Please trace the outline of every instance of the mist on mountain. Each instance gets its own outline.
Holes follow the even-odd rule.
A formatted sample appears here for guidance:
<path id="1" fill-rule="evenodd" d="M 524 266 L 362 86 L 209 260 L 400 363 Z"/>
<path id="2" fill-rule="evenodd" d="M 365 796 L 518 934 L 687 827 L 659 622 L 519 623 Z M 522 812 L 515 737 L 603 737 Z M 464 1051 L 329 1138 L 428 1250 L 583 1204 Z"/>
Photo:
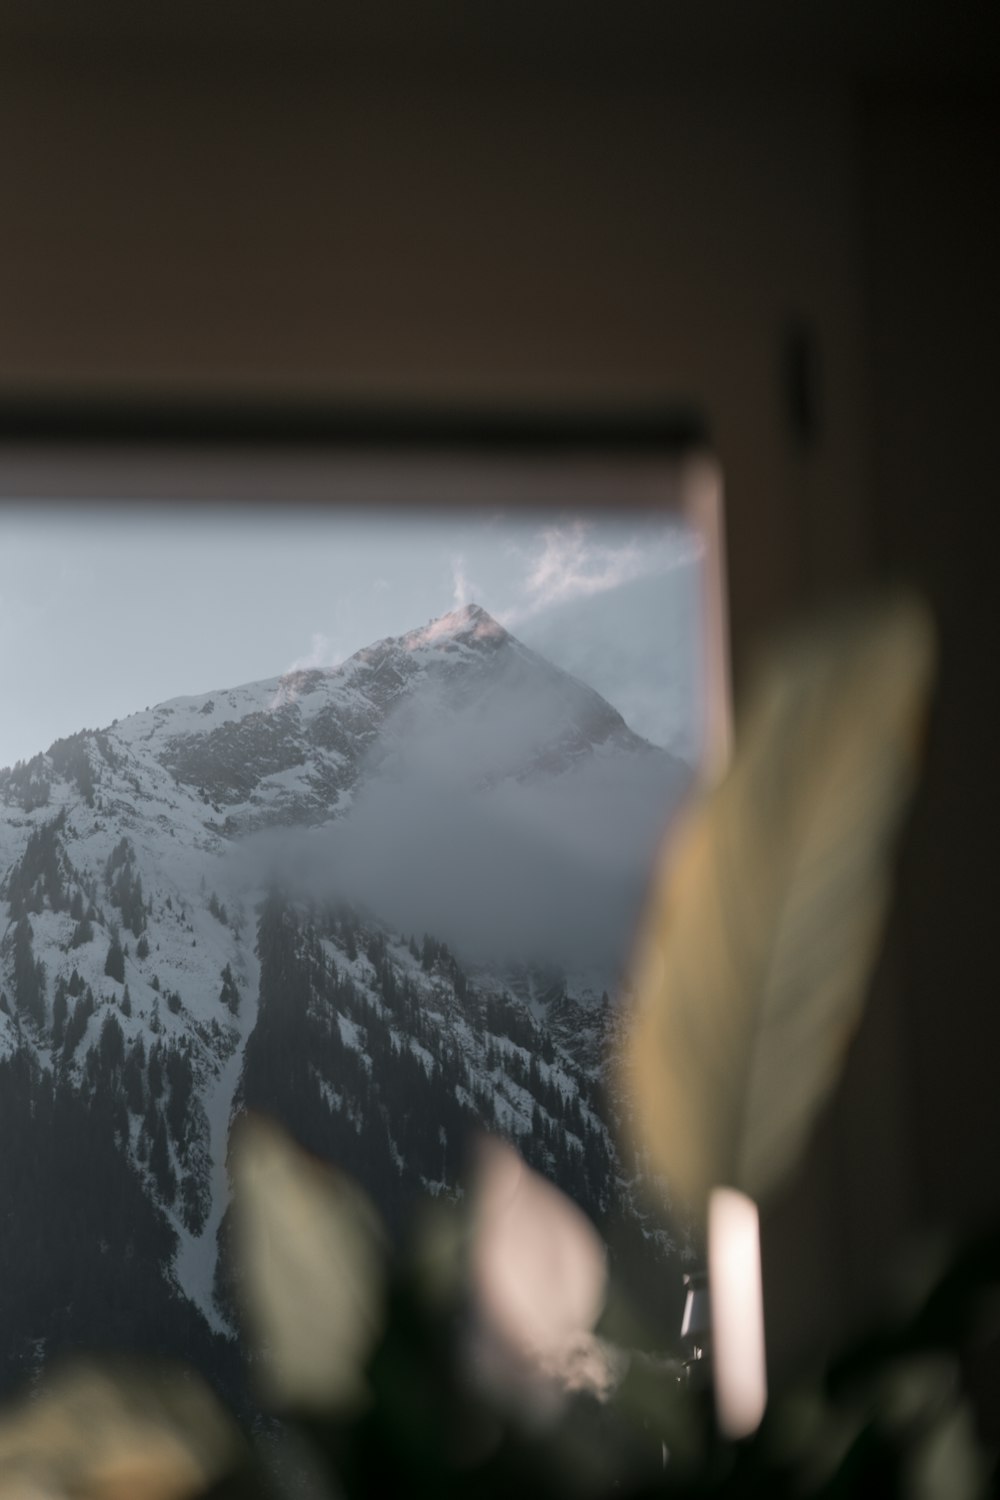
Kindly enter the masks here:
<path id="1" fill-rule="evenodd" d="M 309 827 L 271 827 L 239 843 L 233 859 L 248 886 L 276 879 L 305 898 L 349 900 L 375 912 L 399 930 L 435 932 L 469 963 L 534 963 L 614 974 L 623 963 L 649 868 L 669 820 L 692 776 L 687 764 L 634 735 L 614 708 L 589 688 L 526 649 L 474 605 L 407 639 L 407 651 L 440 648 L 442 676 L 431 673 L 394 701 L 362 759 L 352 792 L 337 817 Z M 470 637 L 485 659 L 452 667 L 450 646 Z M 375 671 L 391 666 L 388 653 Z"/>

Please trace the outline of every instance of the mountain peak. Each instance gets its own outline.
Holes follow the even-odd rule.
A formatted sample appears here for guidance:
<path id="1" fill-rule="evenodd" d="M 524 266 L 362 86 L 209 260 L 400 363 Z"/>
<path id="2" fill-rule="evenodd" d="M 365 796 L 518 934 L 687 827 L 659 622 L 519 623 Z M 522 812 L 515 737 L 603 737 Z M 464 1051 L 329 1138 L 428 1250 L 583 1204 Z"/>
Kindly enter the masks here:
<path id="1" fill-rule="evenodd" d="M 453 620 L 457 622 L 476 623 L 486 622 L 492 624 L 497 624 L 484 608 L 475 602 L 470 602 L 457 608 L 441 618 Z"/>
<path id="2" fill-rule="evenodd" d="M 475 602 L 463 605 L 430 621 L 427 625 L 407 633 L 401 638 L 407 649 L 413 650 L 428 645 L 436 645 L 450 640 L 499 642 L 508 638 L 508 633 L 489 613 Z"/>

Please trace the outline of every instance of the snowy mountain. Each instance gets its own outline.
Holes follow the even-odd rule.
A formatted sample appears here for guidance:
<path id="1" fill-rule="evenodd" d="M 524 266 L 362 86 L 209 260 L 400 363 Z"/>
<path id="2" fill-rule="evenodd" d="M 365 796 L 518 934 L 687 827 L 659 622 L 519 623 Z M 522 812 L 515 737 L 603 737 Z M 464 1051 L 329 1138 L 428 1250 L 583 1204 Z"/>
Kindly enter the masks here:
<path id="1" fill-rule="evenodd" d="M 169 1348 L 220 1372 L 234 1369 L 232 1311 L 218 1252 L 226 1233 L 228 1131 L 242 1107 L 274 1112 L 312 1149 L 356 1173 L 394 1224 L 415 1192 L 455 1192 L 467 1133 L 482 1124 L 516 1139 L 528 1157 L 626 1238 L 642 1236 L 610 1131 L 598 1064 L 617 972 L 655 845 L 690 776 L 683 764 L 637 737 L 603 698 L 517 641 L 476 605 L 375 644 L 331 671 L 308 671 L 160 705 L 98 731 L 83 731 L 0 776 L 0 1126 L 17 1148 L 0 1153 L 0 1208 L 7 1224 L 0 1264 L 0 1314 L 6 1319 L 8 1377 L 64 1345 L 116 1343 Z"/>

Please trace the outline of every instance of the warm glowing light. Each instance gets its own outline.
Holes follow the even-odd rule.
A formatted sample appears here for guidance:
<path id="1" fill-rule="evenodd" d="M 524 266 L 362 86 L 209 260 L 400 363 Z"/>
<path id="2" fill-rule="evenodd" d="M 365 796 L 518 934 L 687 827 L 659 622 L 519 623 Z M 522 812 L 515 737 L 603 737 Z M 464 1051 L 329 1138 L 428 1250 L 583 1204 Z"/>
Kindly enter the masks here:
<path id="1" fill-rule="evenodd" d="M 715 1394 L 720 1427 L 728 1437 L 736 1439 L 748 1436 L 759 1426 L 766 1404 L 766 1374 L 758 1208 L 747 1195 L 731 1189 L 715 1189 L 709 1201 L 709 1277 Z"/>

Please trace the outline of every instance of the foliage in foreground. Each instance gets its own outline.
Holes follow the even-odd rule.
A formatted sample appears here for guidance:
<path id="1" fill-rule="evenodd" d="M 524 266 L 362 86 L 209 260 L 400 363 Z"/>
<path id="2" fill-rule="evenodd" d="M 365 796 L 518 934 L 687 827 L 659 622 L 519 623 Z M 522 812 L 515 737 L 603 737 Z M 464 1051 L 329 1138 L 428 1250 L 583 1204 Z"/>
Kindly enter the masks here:
<path id="1" fill-rule="evenodd" d="M 404 1254 L 391 1256 L 376 1219 L 353 1186 L 296 1148 L 275 1128 L 256 1121 L 245 1129 L 237 1160 L 246 1297 L 260 1388 L 281 1419 L 242 1433 L 201 1380 L 186 1368 L 110 1362 L 79 1364 L 51 1375 L 0 1420 L 0 1496 L 125 1500 L 254 1497 L 362 1500 L 373 1496 L 596 1497 L 905 1496 L 967 1500 L 994 1492 L 1000 1466 L 976 1434 L 976 1414 L 963 1389 L 962 1357 L 976 1342 L 990 1298 L 1000 1289 L 1000 1233 L 968 1248 L 906 1319 L 879 1330 L 828 1368 L 822 1379 L 778 1394 L 754 1437 L 734 1444 L 718 1434 L 709 1386 L 691 1380 L 682 1362 L 615 1349 L 599 1335 L 605 1275 L 578 1210 L 499 1142 L 485 1144 L 470 1204 L 429 1213 Z"/>

